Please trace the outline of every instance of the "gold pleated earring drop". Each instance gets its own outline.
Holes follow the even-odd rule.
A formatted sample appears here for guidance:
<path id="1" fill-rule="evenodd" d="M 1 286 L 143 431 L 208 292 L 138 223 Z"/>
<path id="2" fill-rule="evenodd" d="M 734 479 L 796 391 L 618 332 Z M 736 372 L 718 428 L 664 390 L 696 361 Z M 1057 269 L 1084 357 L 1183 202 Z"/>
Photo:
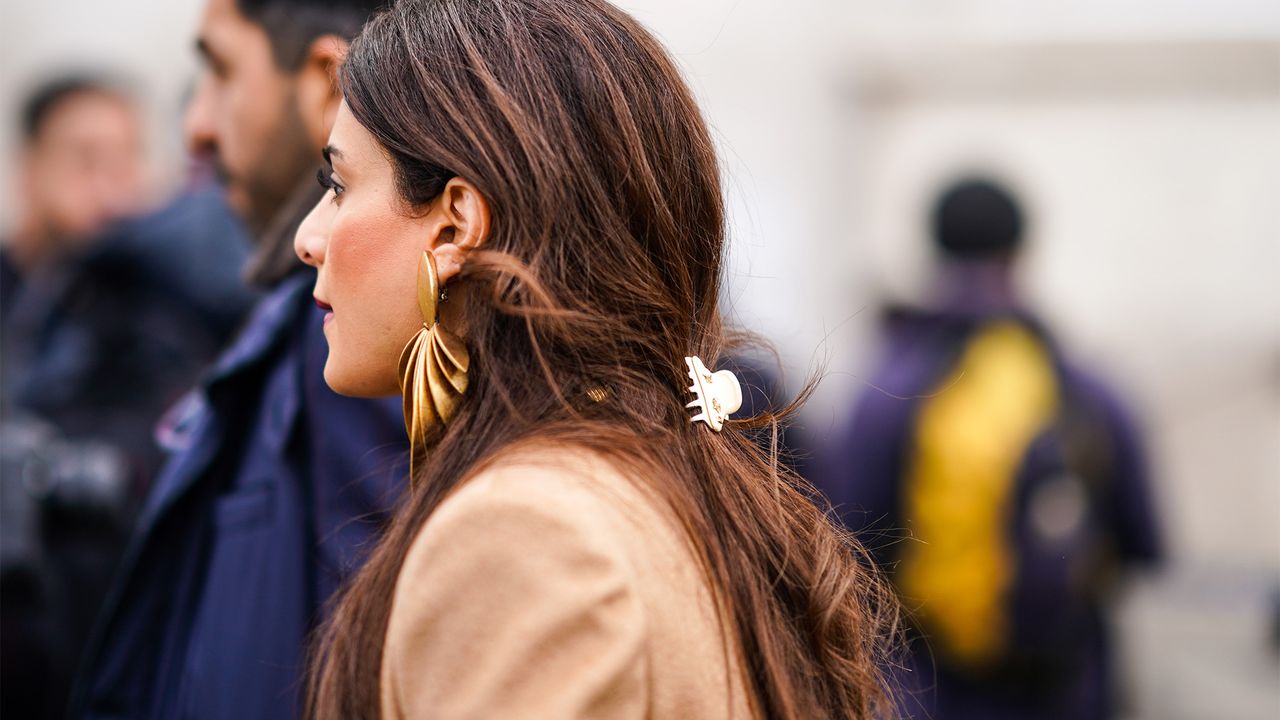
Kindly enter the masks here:
<path id="1" fill-rule="evenodd" d="M 468 385 L 469 354 L 461 338 L 441 327 L 438 321 L 438 305 L 442 299 L 435 259 L 430 252 L 424 251 L 419 259 L 417 297 L 423 320 L 422 327 L 403 349 L 399 363 L 400 386 L 403 394 L 403 409 L 406 429 L 411 445 L 410 473 L 415 478 L 428 437 L 437 425 L 447 425 L 454 416 Z"/>

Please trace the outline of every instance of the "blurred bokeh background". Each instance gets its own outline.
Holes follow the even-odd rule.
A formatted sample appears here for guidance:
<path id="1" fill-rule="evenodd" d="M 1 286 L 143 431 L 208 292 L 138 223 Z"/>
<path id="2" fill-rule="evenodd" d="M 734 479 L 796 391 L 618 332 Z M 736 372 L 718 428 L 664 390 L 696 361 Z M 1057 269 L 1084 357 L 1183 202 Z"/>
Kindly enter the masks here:
<path id="1" fill-rule="evenodd" d="M 1130 582 L 1116 609 L 1129 718 L 1280 718 L 1280 658 L 1271 644 L 1280 584 L 1280 57 L 1280 4 L 1270 0 L 1085 0 L 1029 3 L 1016 0 L 805 0 L 785 4 L 760 0 L 628 0 L 621 3 L 664 39 L 686 71 L 720 144 L 732 219 L 733 246 L 727 298 L 737 322 L 770 338 L 779 349 L 792 390 L 820 365 L 828 372 L 802 420 L 811 443 L 826 442 L 866 383 L 875 354 L 876 309 L 887 301 L 916 302 L 928 297 L 933 255 L 926 237 L 928 205 L 944 182 L 968 171 L 992 174 L 1016 189 L 1028 212 L 1028 249 L 1018 286 L 1076 357 L 1110 381 L 1141 418 L 1169 554 L 1162 568 Z M 148 191 L 156 205 L 179 188 L 187 172 L 179 128 L 183 97 L 198 70 L 191 42 L 199 1 L 70 0 L 58 4 L 6 2 L 0 9 L 0 158 L 0 236 L 13 230 L 21 203 L 13 159 L 19 146 L 17 103 L 33 85 L 56 71 L 91 69 L 124 79 L 144 108 Z"/>

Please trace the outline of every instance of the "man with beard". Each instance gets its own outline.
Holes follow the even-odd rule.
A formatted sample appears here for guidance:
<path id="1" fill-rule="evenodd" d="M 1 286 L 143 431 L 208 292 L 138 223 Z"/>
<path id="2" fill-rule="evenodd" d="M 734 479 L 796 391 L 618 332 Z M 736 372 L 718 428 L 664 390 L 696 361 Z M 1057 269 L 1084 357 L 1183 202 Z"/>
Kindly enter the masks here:
<path id="1" fill-rule="evenodd" d="M 335 589 L 356 567 L 402 483 L 406 445 L 398 400 L 378 403 L 339 397 L 327 388 L 321 375 L 327 350 L 321 316 L 310 294 L 315 278 L 292 254 L 293 230 L 321 193 L 313 177 L 340 98 L 333 77 L 348 42 L 381 2 L 349 0 L 208 0 L 195 43 L 206 66 L 187 112 L 185 132 L 193 152 L 212 160 L 225 184 L 229 203 L 248 220 L 259 242 L 247 269 L 247 280 L 269 290 L 238 337 L 191 394 L 168 413 L 157 434 L 172 453 L 149 498 L 140 525 L 82 671 L 71 709 L 75 718 L 280 718 L 296 716 L 306 641 Z"/>

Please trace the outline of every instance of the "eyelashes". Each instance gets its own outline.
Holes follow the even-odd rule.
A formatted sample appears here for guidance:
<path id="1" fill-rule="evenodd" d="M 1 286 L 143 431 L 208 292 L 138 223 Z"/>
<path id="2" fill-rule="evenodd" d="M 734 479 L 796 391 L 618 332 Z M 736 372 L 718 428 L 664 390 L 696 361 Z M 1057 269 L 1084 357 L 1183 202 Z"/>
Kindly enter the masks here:
<path id="1" fill-rule="evenodd" d="M 333 178 L 331 169 L 323 168 L 317 170 L 316 180 L 321 187 L 334 192 L 335 200 L 345 191 L 345 187 L 339 183 Z"/>

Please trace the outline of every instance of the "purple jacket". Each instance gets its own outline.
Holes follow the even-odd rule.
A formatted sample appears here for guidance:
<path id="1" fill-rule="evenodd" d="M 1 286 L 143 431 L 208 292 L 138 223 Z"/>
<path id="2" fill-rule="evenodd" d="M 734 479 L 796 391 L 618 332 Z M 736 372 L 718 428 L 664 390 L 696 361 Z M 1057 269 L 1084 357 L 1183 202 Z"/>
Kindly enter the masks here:
<path id="1" fill-rule="evenodd" d="M 1105 456 L 1089 518 L 1088 537 L 1111 547 L 1113 558 L 1122 563 L 1152 562 L 1160 556 L 1160 541 L 1145 458 L 1133 420 L 1118 399 L 1099 380 L 1070 364 L 1039 322 L 1019 311 L 955 307 L 944 311 L 897 311 L 887 320 L 882 359 L 841 432 L 819 456 L 810 478 L 827 494 L 844 523 L 859 536 L 890 575 L 909 532 L 902 494 L 910 460 L 920 398 L 934 392 L 974 332 L 997 320 L 1012 320 L 1026 327 L 1050 349 L 1066 407 L 1073 408 L 1091 433 L 1090 449 Z M 1053 633 L 1071 633 L 1074 643 L 1073 660 L 1049 678 L 1012 671 L 981 678 L 951 671 L 931 653 L 925 641 L 918 638 L 911 643 L 912 672 L 902 674 L 907 693 L 902 708 L 904 716 L 936 719 L 1101 718 L 1112 715 L 1110 674 L 1105 617 L 1100 603 L 1092 604 L 1083 616 L 1057 617 L 1069 572 L 1065 555 L 1035 551 L 1025 507 L 1044 469 L 1068 464 L 1056 443 L 1038 440 L 1030 445 L 1014 482 L 1012 517 L 1007 528 L 1008 542 L 1018 548 L 1015 587 L 1008 609 L 1015 631 L 1026 646 L 1035 648 L 1063 641 Z"/>

